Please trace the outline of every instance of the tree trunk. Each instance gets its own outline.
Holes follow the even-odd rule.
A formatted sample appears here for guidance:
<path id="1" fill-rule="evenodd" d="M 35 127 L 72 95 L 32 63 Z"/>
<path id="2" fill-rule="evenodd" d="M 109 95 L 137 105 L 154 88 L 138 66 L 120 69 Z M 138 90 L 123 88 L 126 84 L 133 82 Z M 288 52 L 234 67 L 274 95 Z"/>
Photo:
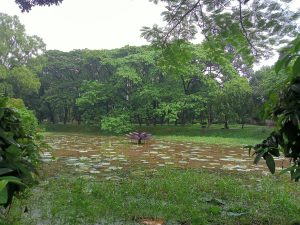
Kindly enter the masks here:
<path id="1" fill-rule="evenodd" d="M 140 127 L 142 126 L 142 121 L 139 115 L 137 115 L 138 122 Z"/>
<path id="2" fill-rule="evenodd" d="M 157 122 L 157 119 L 155 115 L 153 118 L 153 126 L 156 126 Z"/>
<path id="3" fill-rule="evenodd" d="M 208 107 L 208 123 L 207 127 L 209 128 L 212 123 L 212 108 L 210 104 Z"/>
<path id="4" fill-rule="evenodd" d="M 185 125 L 185 110 L 182 110 L 181 124 L 182 126 Z"/>
<path id="5" fill-rule="evenodd" d="M 228 120 L 226 115 L 225 117 L 224 128 L 227 129 L 229 129 Z"/>
<path id="6" fill-rule="evenodd" d="M 160 125 L 163 126 L 164 122 L 164 116 L 161 116 L 160 121 Z"/>
<path id="7" fill-rule="evenodd" d="M 54 124 L 55 122 L 55 117 L 54 112 L 51 107 L 50 104 L 47 104 L 47 106 L 49 110 L 49 116 L 50 122 Z"/>
<path id="8" fill-rule="evenodd" d="M 68 108 L 66 107 L 64 107 L 64 117 L 63 121 L 64 125 L 66 125 L 68 120 Z"/>
<path id="9" fill-rule="evenodd" d="M 225 121 L 224 126 L 225 129 L 229 129 L 228 122 L 229 121 Z"/>

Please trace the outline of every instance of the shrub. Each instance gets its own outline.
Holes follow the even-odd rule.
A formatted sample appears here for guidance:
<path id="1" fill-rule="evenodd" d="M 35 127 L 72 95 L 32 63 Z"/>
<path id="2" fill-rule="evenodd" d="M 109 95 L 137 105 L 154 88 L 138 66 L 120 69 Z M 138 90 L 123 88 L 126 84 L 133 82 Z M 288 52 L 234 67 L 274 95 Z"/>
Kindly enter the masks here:
<path id="1" fill-rule="evenodd" d="M 19 110 L 8 106 L 8 99 L 6 98 L 0 97 L 0 206 L 6 207 L 10 204 L 15 193 L 23 190 L 34 183 L 37 174 L 36 167 L 39 161 L 39 157 L 36 131 L 37 125 L 36 119 L 32 113 L 25 108 L 21 101 L 15 101 L 14 103 Z M 11 100 L 9 104 L 13 104 Z"/>
<path id="2" fill-rule="evenodd" d="M 279 59 L 275 65 L 275 71 L 277 74 L 280 70 L 285 69 L 286 74 L 288 77 L 287 81 L 283 86 L 281 90 L 278 90 L 278 95 L 273 104 L 270 104 L 270 112 L 274 121 L 276 122 L 276 128 L 270 135 L 270 136 L 261 143 L 254 146 L 248 146 L 250 154 L 252 147 L 255 151 L 256 156 L 254 162 L 257 163 L 262 158 L 264 158 L 268 167 L 272 173 L 275 173 L 275 163 L 273 156 L 278 157 L 283 151 L 284 156 L 289 158 L 293 165 L 281 172 L 290 172 L 292 180 L 300 181 L 300 106 L 299 102 L 300 96 L 300 57 L 299 53 L 300 49 L 300 36 L 297 37 L 287 48 L 283 50 L 283 56 Z"/>
<path id="3" fill-rule="evenodd" d="M 122 134 L 128 132 L 133 129 L 133 127 L 130 123 L 129 116 L 125 114 L 122 115 L 116 116 L 112 116 L 104 117 L 101 122 L 101 129 L 104 131 L 111 132 L 109 133 Z"/>
<path id="4" fill-rule="evenodd" d="M 38 127 L 38 121 L 33 112 L 34 111 L 29 110 L 26 108 L 22 99 L 14 99 L 10 98 L 12 99 L 8 99 L 7 103 L 7 107 L 14 108 L 17 110 L 19 115 L 22 122 L 22 126 L 26 134 L 27 133 L 34 134 L 36 131 Z"/>

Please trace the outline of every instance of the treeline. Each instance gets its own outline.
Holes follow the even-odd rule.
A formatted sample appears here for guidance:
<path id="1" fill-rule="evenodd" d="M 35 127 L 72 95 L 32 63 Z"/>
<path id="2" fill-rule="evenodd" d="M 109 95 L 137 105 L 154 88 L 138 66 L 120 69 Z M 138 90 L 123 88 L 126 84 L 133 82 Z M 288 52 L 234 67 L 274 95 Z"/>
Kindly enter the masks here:
<path id="1" fill-rule="evenodd" d="M 43 65 L 41 70 L 38 74 L 41 84 L 38 94 L 32 94 L 24 99 L 27 105 L 36 112 L 36 116 L 40 122 L 61 123 L 84 123 L 101 127 L 108 130 L 121 132 L 130 129 L 130 124 L 184 124 L 200 122 L 209 126 L 212 122 L 222 122 L 227 129 L 229 122 L 238 122 L 242 124 L 260 119 L 261 107 L 267 96 L 267 92 L 263 86 L 262 78 L 269 76 L 267 80 L 272 83 L 271 70 L 266 69 L 249 78 L 250 70 L 242 75 L 226 56 L 213 55 L 204 45 L 193 45 L 189 43 L 173 43 L 163 51 L 149 47 L 132 47 L 128 46 L 120 49 L 110 50 L 77 50 L 69 52 L 53 51 L 48 51 L 38 59 Z M 271 87 L 275 86 L 270 83 Z"/>
<path id="2" fill-rule="evenodd" d="M 24 27 L 16 17 L 0 14 L 1 23 L 0 30 L 2 34 L 0 50 L 0 91 L 5 97 L 21 98 L 29 109 L 33 110 L 40 123 L 44 122 L 55 123 L 83 123 L 99 127 L 105 130 L 116 132 L 124 132 L 131 129 L 132 124 L 183 124 L 201 123 L 204 127 L 216 122 L 223 123 L 226 129 L 231 122 L 243 123 L 260 121 L 262 108 L 270 93 L 281 79 L 269 67 L 255 73 L 250 69 L 255 59 L 248 54 L 235 51 L 229 47 L 216 42 L 205 41 L 198 46 L 181 40 L 167 44 L 163 48 L 150 46 L 136 47 L 127 46 L 119 49 L 109 50 L 76 50 L 69 52 L 62 52 L 57 50 L 45 51 L 45 45 L 39 37 L 26 35 Z"/>

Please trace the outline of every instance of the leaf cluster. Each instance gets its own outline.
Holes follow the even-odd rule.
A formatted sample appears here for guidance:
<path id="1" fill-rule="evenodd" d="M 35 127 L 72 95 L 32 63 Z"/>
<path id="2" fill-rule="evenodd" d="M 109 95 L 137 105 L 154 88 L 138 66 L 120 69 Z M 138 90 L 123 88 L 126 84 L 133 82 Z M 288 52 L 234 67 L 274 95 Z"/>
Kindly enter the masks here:
<path id="1" fill-rule="evenodd" d="M 16 4 L 18 5 L 22 12 L 28 12 L 33 8 L 31 7 L 38 6 L 50 6 L 55 4 L 56 5 L 60 4 L 63 0 L 15 0 Z"/>
<path id="2" fill-rule="evenodd" d="M 163 2 L 166 6 L 166 10 L 162 13 L 163 19 L 167 22 L 164 27 L 153 26 L 153 28 L 145 27 L 142 30 L 142 36 L 153 43 L 164 43 L 171 41 L 183 39 L 188 40 L 195 38 L 195 36 L 199 31 L 204 36 L 206 40 L 217 42 L 234 50 L 236 55 L 241 55 L 245 57 L 254 56 L 258 59 L 261 58 L 268 58 L 272 52 L 274 47 L 287 42 L 287 37 L 295 37 L 299 29 L 297 21 L 300 15 L 296 10 L 296 12 L 289 8 L 290 1 L 276 0 L 267 0 L 269 1 L 259 0 L 255 1 L 249 0 L 177 0 L 149 0 L 154 3 Z"/>
<path id="3" fill-rule="evenodd" d="M 292 180 L 299 181 L 300 179 L 300 104 L 300 57 L 299 53 L 300 49 L 300 36 L 293 41 L 291 43 L 287 48 L 283 49 L 282 56 L 277 62 L 275 66 L 275 70 L 278 74 L 279 71 L 284 69 L 288 77 L 287 81 L 283 88 L 279 91 L 278 98 L 275 105 L 272 108 L 272 115 L 274 120 L 276 121 L 277 127 L 275 131 L 271 133 L 269 137 L 260 144 L 253 146 L 248 146 L 249 149 L 254 148 L 256 156 L 254 163 L 257 163 L 262 156 L 265 159 L 270 170 L 273 174 L 275 171 L 275 165 L 273 156 L 279 157 L 281 151 L 283 152 L 284 156 L 290 158 L 293 164 L 290 168 L 284 170 L 285 172 L 290 171 Z"/>
<path id="4" fill-rule="evenodd" d="M 7 99 L 2 97 L 0 99 L 0 206 L 8 206 L 11 202 L 14 195 L 25 188 L 31 185 L 35 182 L 36 174 L 37 174 L 36 167 L 39 161 L 38 146 L 36 142 L 37 136 L 34 129 L 29 129 L 24 126 L 23 120 L 28 119 L 28 115 L 22 117 L 17 110 L 7 106 Z"/>

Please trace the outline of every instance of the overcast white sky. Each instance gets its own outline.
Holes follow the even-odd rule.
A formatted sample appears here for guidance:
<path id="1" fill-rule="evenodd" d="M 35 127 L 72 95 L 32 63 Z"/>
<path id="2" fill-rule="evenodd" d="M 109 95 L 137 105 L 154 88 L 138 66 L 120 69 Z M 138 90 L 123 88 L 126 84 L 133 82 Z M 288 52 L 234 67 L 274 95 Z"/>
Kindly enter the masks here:
<path id="1" fill-rule="evenodd" d="M 122 47 L 126 45 L 133 45 L 137 46 L 147 44 L 146 40 L 140 37 L 141 34 L 140 29 L 144 26 L 148 26 L 152 27 L 153 23 L 162 24 L 162 20 L 160 15 L 164 8 L 162 5 L 156 5 L 146 0 L 65 0 L 59 6 L 43 7 L 35 7 L 28 13 L 21 13 L 20 10 L 13 0 L 0 0 L 0 12 L 12 15 L 18 15 L 22 24 L 24 24 L 26 29 L 26 33 L 30 35 L 36 35 L 42 38 L 46 44 L 48 49 L 58 49 L 64 51 L 69 51 L 75 49 L 110 49 Z"/>
<path id="2" fill-rule="evenodd" d="M 22 24 L 24 24 L 26 29 L 26 33 L 30 35 L 36 35 L 42 38 L 46 44 L 48 49 L 56 49 L 64 51 L 69 51 L 75 49 L 108 49 L 119 48 L 128 45 L 138 46 L 148 44 L 145 39 L 140 37 L 140 29 L 144 26 L 151 26 L 156 23 L 162 25 L 162 19 L 160 15 L 164 8 L 162 5 L 156 5 L 146 0 L 64 0 L 62 4 L 58 6 L 44 7 L 35 7 L 28 13 L 21 13 L 20 10 L 13 0 L 0 0 L 0 12 L 12 15 L 18 15 Z M 274 58 L 255 66 L 256 69 L 262 65 L 272 65 L 277 58 Z M 294 0 L 294 6 L 299 9 L 300 4 L 300 0 Z"/>

